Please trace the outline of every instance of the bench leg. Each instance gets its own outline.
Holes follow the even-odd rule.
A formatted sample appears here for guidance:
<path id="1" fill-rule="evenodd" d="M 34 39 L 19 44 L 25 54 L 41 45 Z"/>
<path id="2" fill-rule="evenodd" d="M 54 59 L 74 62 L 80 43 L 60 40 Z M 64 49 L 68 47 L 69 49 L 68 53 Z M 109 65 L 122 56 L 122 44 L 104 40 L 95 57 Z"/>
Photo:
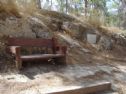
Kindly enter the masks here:
<path id="1" fill-rule="evenodd" d="M 59 57 L 61 58 L 56 58 L 55 60 L 57 64 L 67 65 L 66 64 L 66 57 Z"/>
<path id="2" fill-rule="evenodd" d="M 20 60 L 21 61 L 16 61 L 16 67 L 19 71 L 22 67 L 22 61 Z"/>

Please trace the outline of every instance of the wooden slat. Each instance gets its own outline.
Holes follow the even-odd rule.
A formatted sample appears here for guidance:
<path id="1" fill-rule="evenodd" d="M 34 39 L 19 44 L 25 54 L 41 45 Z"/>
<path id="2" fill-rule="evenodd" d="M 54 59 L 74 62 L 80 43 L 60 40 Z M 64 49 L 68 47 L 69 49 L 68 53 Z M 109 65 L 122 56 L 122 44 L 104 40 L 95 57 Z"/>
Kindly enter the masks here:
<path id="1" fill-rule="evenodd" d="M 111 90 L 111 83 L 107 82 L 105 83 L 103 83 L 101 84 L 88 87 L 85 87 L 77 89 L 64 91 L 59 92 L 49 93 L 50 94 L 94 94 L 95 93 L 100 94 L 98 92 L 106 91 L 107 90 Z"/>
<path id="2" fill-rule="evenodd" d="M 29 60 L 27 61 L 32 60 L 30 61 L 35 60 L 38 59 L 36 60 L 43 59 L 48 59 L 53 58 L 64 57 L 64 55 L 62 54 L 42 54 L 38 55 L 29 55 L 21 56 L 21 58 L 24 62 L 25 61 Z"/>
<path id="3" fill-rule="evenodd" d="M 31 46 L 29 47 L 34 46 L 40 46 L 53 47 L 53 43 L 52 39 L 33 39 L 19 38 L 9 38 L 8 41 L 8 46 Z"/>

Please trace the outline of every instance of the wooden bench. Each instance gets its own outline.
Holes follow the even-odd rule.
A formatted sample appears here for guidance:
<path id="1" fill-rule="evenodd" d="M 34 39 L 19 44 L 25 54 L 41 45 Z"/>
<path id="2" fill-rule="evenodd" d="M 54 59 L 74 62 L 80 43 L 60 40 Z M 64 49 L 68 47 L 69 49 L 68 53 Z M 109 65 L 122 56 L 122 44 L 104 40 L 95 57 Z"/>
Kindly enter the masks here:
<path id="1" fill-rule="evenodd" d="M 49 39 L 40 39 L 42 38 L 34 39 L 18 38 L 8 38 L 7 47 L 9 52 L 14 55 L 17 69 L 21 69 L 22 67 L 22 62 L 25 61 L 31 61 L 42 60 L 46 60 L 53 59 L 57 61 L 58 62 L 62 62 L 63 64 L 63 61 L 65 65 L 66 61 L 66 54 L 67 48 L 66 46 L 62 46 L 58 44 L 57 43 L 56 39 L 55 38 Z M 43 47 L 50 48 L 52 49 L 52 53 L 51 54 L 45 53 L 47 54 L 38 54 L 22 55 L 21 52 L 21 48 L 23 47 Z"/>

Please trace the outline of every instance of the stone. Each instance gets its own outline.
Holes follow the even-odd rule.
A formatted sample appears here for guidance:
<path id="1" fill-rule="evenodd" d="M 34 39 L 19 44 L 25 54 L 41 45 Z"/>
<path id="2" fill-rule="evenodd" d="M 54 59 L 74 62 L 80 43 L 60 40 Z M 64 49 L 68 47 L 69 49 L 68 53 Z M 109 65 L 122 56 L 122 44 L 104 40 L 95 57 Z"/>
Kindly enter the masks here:
<path id="1" fill-rule="evenodd" d="M 97 36 L 96 34 L 87 34 L 87 41 L 92 44 L 96 44 Z"/>
<path id="2" fill-rule="evenodd" d="M 65 29 L 69 28 L 69 22 L 63 22 L 62 28 Z"/>
<path id="3" fill-rule="evenodd" d="M 100 50 L 112 50 L 113 46 L 113 42 L 114 42 L 111 38 L 104 36 L 102 36 L 99 41 Z"/>

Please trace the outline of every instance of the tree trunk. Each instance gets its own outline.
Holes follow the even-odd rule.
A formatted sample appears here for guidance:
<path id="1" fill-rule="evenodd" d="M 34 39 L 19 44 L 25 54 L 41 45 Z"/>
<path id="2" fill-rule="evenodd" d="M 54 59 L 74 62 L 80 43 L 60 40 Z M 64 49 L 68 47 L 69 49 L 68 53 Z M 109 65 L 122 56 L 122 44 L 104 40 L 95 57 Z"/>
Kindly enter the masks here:
<path id="1" fill-rule="evenodd" d="M 51 10 L 53 5 L 53 4 L 52 0 L 51 1 Z"/>
<path id="2" fill-rule="evenodd" d="M 119 0 L 121 1 L 121 5 L 118 10 L 120 19 L 121 23 L 120 21 L 120 26 L 124 28 L 125 30 L 126 28 L 126 1 L 124 0 Z"/>
<path id="3" fill-rule="evenodd" d="M 68 0 L 66 0 L 66 13 L 68 13 Z"/>
<path id="4" fill-rule="evenodd" d="M 41 0 L 37 0 L 37 6 L 40 10 L 41 8 Z"/>
<path id="5" fill-rule="evenodd" d="M 85 0 L 85 7 L 84 5 L 85 9 L 85 16 L 87 16 L 87 12 L 88 6 L 88 0 Z"/>

